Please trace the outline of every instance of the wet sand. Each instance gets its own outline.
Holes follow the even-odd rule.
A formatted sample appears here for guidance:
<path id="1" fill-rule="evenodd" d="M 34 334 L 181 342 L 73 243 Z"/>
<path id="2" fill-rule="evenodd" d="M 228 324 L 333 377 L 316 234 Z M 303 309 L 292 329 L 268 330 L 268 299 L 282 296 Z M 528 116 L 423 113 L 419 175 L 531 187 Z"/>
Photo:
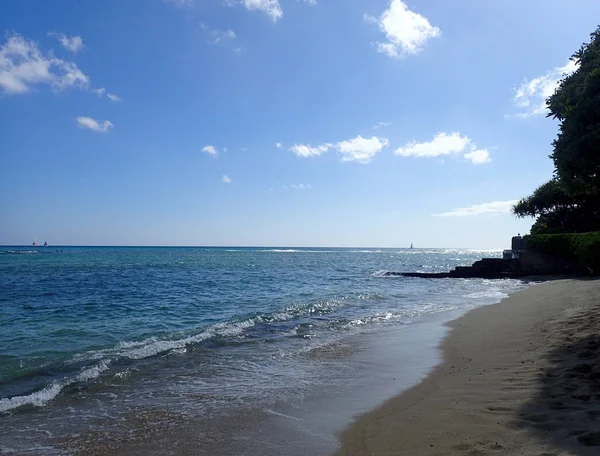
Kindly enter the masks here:
<path id="1" fill-rule="evenodd" d="M 443 362 L 425 379 L 399 396 L 385 402 L 378 408 L 361 416 L 341 434 L 339 456 L 362 455 L 470 455 L 488 455 L 583 456 L 600 454 L 600 280 L 558 280 L 529 287 L 494 305 L 478 308 L 449 324 L 452 330 L 442 344 Z"/>

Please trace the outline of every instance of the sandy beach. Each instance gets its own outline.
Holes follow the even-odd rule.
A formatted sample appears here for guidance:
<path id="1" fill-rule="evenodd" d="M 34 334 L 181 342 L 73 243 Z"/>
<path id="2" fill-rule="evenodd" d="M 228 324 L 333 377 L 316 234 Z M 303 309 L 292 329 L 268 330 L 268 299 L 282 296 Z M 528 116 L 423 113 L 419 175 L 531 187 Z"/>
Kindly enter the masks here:
<path id="1" fill-rule="evenodd" d="M 375 410 L 359 417 L 340 437 L 342 444 L 338 456 L 363 455 L 532 455 L 540 456 L 600 455 L 600 280 L 557 280 L 534 285 L 494 305 L 478 308 L 450 323 L 452 330 L 442 344 L 443 362 L 425 379 L 399 396 L 387 401 Z"/>

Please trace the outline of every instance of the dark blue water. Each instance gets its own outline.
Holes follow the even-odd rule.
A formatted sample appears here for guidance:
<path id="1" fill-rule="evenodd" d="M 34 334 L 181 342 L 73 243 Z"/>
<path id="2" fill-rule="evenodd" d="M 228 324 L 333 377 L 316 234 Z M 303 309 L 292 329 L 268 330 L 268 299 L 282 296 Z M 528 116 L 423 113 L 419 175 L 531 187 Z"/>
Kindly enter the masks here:
<path id="1" fill-rule="evenodd" d="M 72 407 L 72 399 L 93 400 L 103 408 L 103 395 L 125 395 L 138 405 L 151 396 L 156 402 L 158 390 L 171 404 L 176 397 L 193 394 L 217 397 L 249 397 L 291 388 L 308 387 L 318 375 L 302 354 L 361 332 L 411 324 L 415 318 L 455 309 L 465 309 L 495 302 L 522 285 L 518 281 L 452 280 L 429 280 L 382 277 L 382 271 L 445 271 L 458 265 L 468 265 L 484 256 L 498 256 L 499 252 L 459 250 L 386 249 L 202 248 L 94 248 L 88 247 L 34 248 L 0 247 L 0 412 L 15 415 Z"/>

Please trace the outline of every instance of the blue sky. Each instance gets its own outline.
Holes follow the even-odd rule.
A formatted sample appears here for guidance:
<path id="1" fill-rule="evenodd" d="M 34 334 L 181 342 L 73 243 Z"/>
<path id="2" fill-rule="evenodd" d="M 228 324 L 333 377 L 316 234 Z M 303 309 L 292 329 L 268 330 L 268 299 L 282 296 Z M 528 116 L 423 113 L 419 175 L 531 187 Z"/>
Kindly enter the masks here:
<path id="1" fill-rule="evenodd" d="M 511 235 L 528 231 L 532 220 L 515 220 L 508 212 L 511 202 L 525 195 L 552 176 L 551 147 L 558 123 L 545 117 L 543 98 L 552 92 L 562 73 L 574 70 L 567 60 L 596 27 L 600 3 L 594 0 L 559 1 L 401 0 L 169 0 L 40 1 L 7 0 L 0 3 L 0 132 L 0 244 L 26 244 L 35 239 L 53 244 L 106 245 L 190 245 L 387 246 L 508 248 Z"/>

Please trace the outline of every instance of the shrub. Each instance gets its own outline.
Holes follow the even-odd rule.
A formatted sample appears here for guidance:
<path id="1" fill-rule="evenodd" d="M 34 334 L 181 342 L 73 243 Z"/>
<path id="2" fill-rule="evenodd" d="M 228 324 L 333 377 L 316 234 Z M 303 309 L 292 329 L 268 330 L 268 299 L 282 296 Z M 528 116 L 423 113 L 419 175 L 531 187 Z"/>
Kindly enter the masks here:
<path id="1" fill-rule="evenodd" d="M 582 270 L 595 275 L 600 275 L 600 232 L 590 232 L 588 233 L 554 234 L 536 234 L 527 237 L 527 248 L 532 250 L 570 260 L 575 261 L 580 266 Z"/>

